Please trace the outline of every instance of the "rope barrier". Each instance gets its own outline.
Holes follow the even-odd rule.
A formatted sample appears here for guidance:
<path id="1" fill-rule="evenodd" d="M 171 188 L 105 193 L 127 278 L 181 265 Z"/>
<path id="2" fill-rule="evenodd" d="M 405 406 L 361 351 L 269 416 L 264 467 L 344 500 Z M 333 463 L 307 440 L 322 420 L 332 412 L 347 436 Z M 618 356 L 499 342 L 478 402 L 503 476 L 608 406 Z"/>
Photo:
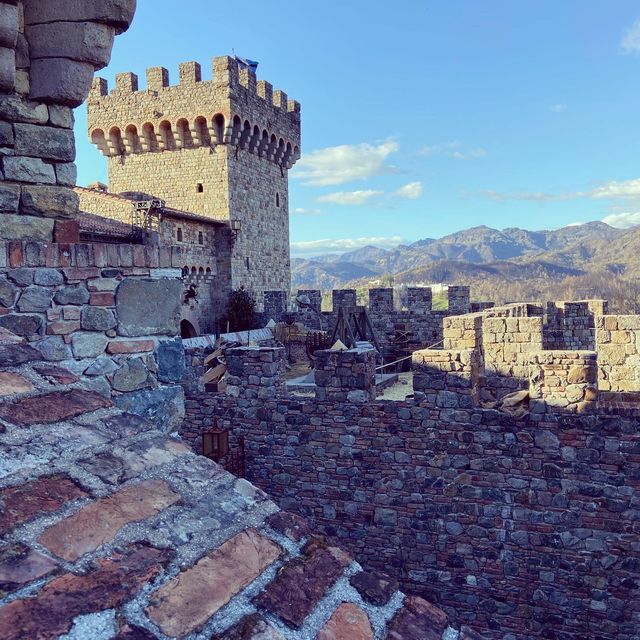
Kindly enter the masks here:
<path id="1" fill-rule="evenodd" d="M 375 370 L 377 371 L 412 358 L 413 354 L 404 357 L 390 363 L 378 366 Z M 426 349 L 430 349 L 439 345 L 443 343 L 444 339 L 424 348 Z"/>

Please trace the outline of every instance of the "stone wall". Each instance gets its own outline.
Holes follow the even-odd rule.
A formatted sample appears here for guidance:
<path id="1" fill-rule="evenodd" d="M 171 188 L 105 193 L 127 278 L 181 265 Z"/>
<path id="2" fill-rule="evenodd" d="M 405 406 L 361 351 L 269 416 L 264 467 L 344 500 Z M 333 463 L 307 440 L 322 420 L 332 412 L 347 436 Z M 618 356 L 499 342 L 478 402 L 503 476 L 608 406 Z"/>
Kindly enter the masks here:
<path id="1" fill-rule="evenodd" d="M 596 347 L 598 355 L 599 373 L 598 385 L 600 390 L 610 392 L 629 392 L 640 391 L 640 316 L 634 315 L 603 315 L 596 318 Z"/>
<path id="2" fill-rule="evenodd" d="M 52 366 L 52 371 L 59 365 L 84 378 L 85 386 L 113 400 L 116 405 L 130 412 L 146 415 L 158 424 L 178 426 L 183 413 L 182 388 L 176 384 L 182 381 L 185 369 L 182 345 L 178 339 L 183 287 L 180 270 L 170 268 L 171 252 L 157 248 L 137 245 L 59 244 L 14 241 L 0 244 L 0 326 L 28 340 Z"/>
<path id="3" fill-rule="evenodd" d="M 2 149 L 0 180 L 0 239 L 23 239 L 34 237 L 47 241 L 52 240 L 52 226 L 47 218 L 67 217 L 78 211 L 78 199 L 71 188 L 76 182 L 75 151 L 72 108 L 82 103 L 89 90 L 94 71 L 105 66 L 109 60 L 115 35 L 128 27 L 135 9 L 135 0 L 116 0 L 106 3 L 62 1 L 53 3 L 46 0 L 0 2 L 0 144 Z M 18 218 L 17 214 L 34 218 Z"/>
<path id="4" fill-rule="evenodd" d="M 601 300 L 590 300 L 573 302 L 565 301 L 547 302 L 544 331 L 545 349 L 591 350 L 595 349 L 595 329 L 597 316 L 606 315 L 608 306 L 607 301 Z"/>
<path id="5" fill-rule="evenodd" d="M 334 402 L 351 402 L 364 403 L 376 398 L 375 370 L 377 352 L 370 348 L 353 348 L 348 350 L 338 351 L 322 350 L 314 352 L 316 357 L 314 375 L 316 388 L 315 393 L 317 400 L 330 400 Z"/>
<path id="6" fill-rule="evenodd" d="M 592 413 L 596 411 L 598 399 L 598 370 L 597 353 L 588 351 L 539 351 L 531 354 L 531 363 L 529 377 L 530 410 L 534 413 L 553 413 L 559 411 L 574 413 Z"/>
<path id="7" fill-rule="evenodd" d="M 450 613 L 457 623 L 467 623 L 493 638 L 527 640 L 535 638 L 631 640 L 636 637 L 640 618 L 640 600 L 637 582 L 640 569 L 640 547 L 636 530 L 640 485 L 638 421 L 636 417 L 578 415 L 570 413 L 533 413 L 519 417 L 473 407 L 468 383 L 446 393 L 416 392 L 416 401 L 351 403 L 277 396 L 262 400 L 206 394 L 187 399 L 184 432 L 194 434 L 209 426 L 212 416 L 246 439 L 248 476 L 286 508 L 308 516 L 315 527 L 347 546 L 363 564 L 392 572 L 407 589 L 427 596 Z M 458 381 L 471 380 L 471 354 L 440 353 L 441 361 L 423 359 L 421 364 L 435 368 L 434 380 L 453 375 Z M 460 364 L 461 375 L 444 363 Z M 567 383 L 573 369 L 564 365 Z"/>

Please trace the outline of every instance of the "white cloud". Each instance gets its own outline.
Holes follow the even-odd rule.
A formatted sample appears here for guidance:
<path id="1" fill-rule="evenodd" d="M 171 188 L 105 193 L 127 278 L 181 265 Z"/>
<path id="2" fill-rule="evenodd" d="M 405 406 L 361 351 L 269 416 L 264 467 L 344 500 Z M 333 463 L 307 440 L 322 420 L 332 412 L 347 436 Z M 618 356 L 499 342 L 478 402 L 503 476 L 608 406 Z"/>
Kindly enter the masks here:
<path id="1" fill-rule="evenodd" d="M 362 205 L 367 204 L 371 199 L 384 195 L 384 191 L 372 190 L 358 190 L 348 192 L 344 191 L 331 193 L 323 195 L 317 198 L 318 202 L 328 203 L 342 205 Z"/>
<path id="2" fill-rule="evenodd" d="M 419 155 L 430 156 L 442 155 L 460 160 L 477 159 L 485 157 L 487 153 L 485 149 L 481 147 L 471 148 L 464 148 L 462 144 L 458 141 L 454 141 L 430 146 L 429 145 L 423 146 L 418 152 Z"/>
<path id="3" fill-rule="evenodd" d="M 559 104 L 550 105 L 549 110 L 553 112 L 558 113 L 566 111 L 568 109 L 568 105 L 563 103 L 557 103 Z"/>
<path id="4" fill-rule="evenodd" d="M 601 220 L 603 222 L 617 228 L 627 229 L 633 226 L 640 225 L 640 212 L 625 212 L 621 213 L 617 213 L 608 215 Z"/>
<path id="5" fill-rule="evenodd" d="M 384 164 L 387 158 L 399 148 L 398 144 L 392 140 L 388 140 L 379 144 L 364 143 L 355 145 L 343 145 L 316 150 L 303 156 L 296 164 L 291 175 L 307 185 L 318 186 L 324 186 L 344 184 L 356 180 L 364 180 L 373 176 L 393 171 L 393 167 Z"/>
<path id="6" fill-rule="evenodd" d="M 623 181 L 611 181 L 588 191 L 581 191 L 554 193 L 542 192 L 500 192 L 493 190 L 486 190 L 482 192 L 484 196 L 497 201 L 519 200 L 524 201 L 565 201 L 583 198 L 590 199 L 611 199 L 640 200 L 640 178 Z"/>
<path id="7" fill-rule="evenodd" d="M 620 182 L 616 181 L 611 181 L 585 194 L 589 197 L 597 199 L 608 198 L 636 198 L 640 197 L 640 178 Z M 578 195 L 583 195 L 579 193 Z"/>
<path id="8" fill-rule="evenodd" d="M 419 199 L 423 192 L 423 184 L 419 181 L 414 182 L 408 183 L 396 190 L 395 194 L 397 197 L 409 199 Z"/>
<path id="9" fill-rule="evenodd" d="M 391 237 L 366 237 L 334 239 L 322 239 L 310 241 L 291 242 L 291 250 L 293 254 L 310 256 L 330 252 L 337 253 L 341 253 L 357 249 L 371 245 L 387 249 L 394 248 L 406 241 L 401 236 L 395 236 Z"/>
<path id="10" fill-rule="evenodd" d="M 640 53 L 640 20 L 637 20 L 625 33 L 620 43 L 620 50 L 626 54 Z"/>
<path id="11" fill-rule="evenodd" d="M 324 215 L 322 211 L 318 209 L 308 209 L 299 207 L 294 209 L 294 214 L 298 215 L 307 216 L 317 216 Z"/>

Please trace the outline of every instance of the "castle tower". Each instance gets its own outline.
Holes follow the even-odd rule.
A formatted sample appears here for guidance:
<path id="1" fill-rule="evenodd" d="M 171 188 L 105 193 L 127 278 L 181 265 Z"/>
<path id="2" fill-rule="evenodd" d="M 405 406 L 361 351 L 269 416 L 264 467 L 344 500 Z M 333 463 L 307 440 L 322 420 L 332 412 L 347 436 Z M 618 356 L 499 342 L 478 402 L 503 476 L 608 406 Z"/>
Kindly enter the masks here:
<path id="1" fill-rule="evenodd" d="M 164 200 L 169 207 L 229 222 L 234 242 L 231 263 L 232 287 L 246 286 L 260 301 L 265 290 L 290 290 L 289 218 L 288 211 L 288 172 L 300 155 L 300 105 L 265 81 L 257 81 L 255 73 L 228 56 L 213 58 L 213 80 L 202 81 L 200 64 L 193 62 L 179 64 L 179 85 L 170 86 L 168 71 L 162 67 L 147 69 L 147 90 L 138 90 L 138 77 L 133 72 L 116 75 L 116 86 L 109 92 L 105 79 L 95 78 L 88 101 L 88 125 L 90 139 L 108 159 L 109 189 L 112 193 L 132 192 L 151 195 Z"/>

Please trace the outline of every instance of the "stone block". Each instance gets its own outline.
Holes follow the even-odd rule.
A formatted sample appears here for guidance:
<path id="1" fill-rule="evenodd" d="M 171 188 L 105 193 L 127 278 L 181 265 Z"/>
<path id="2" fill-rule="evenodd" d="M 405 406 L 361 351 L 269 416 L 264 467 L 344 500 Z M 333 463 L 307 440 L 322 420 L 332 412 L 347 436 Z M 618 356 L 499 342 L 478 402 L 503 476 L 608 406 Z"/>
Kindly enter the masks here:
<path id="1" fill-rule="evenodd" d="M 183 421 L 185 411 L 183 389 L 178 386 L 166 386 L 155 389 L 146 389 L 120 395 L 115 400 L 116 406 L 124 411 L 147 419 L 164 432 L 171 432 L 179 428 Z"/>
<path id="2" fill-rule="evenodd" d="M 83 306 L 81 313 L 81 323 L 82 329 L 89 331 L 106 331 L 115 327 L 116 325 L 116 319 L 113 310 L 99 307 Z"/>
<path id="3" fill-rule="evenodd" d="M 12 124 L 8 122 L 0 121 L 0 147 L 12 147 L 14 144 L 14 139 L 13 128 Z"/>
<path id="4" fill-rule="evenodd" d="M 57 304 L 64 305 L 79 305 L 86 304 L 89 300 L 89 292 L 84 284 L 73 284 L 64 287 L 56 292 L 54 296 L 54 299 Z"/>
<path id="5" fill-rule="evenodd" d="M 178 338 L 172 341 L 165 341 L 160 343 L 155 354 L 158 366 L 158 379 L 164 382 L 181 382 L 185 375 L 186 370 L 184 349 L 181 339 Z"/>
<path id="6" fill-rule="evenodd" d="M 183 286 L 181 281 L 177 280 L 126 279 L 121 282 L 116 291 L 116 307 L 118 319 L 118 334 L 131 337 L 158 335 L 166 335 L 175 336 L 179 331 L 179 325 L 181 314 L 181 299 Z"/>
<path id="7" fill-rule="evenodd" d="M 55 184 L 56 180 L 54 167 L 50 164 L 45 163 L 42 159 L 29 157 L 15 156 L 13 157 L 4 157 L 3 164 L 5 179 L 10 181 L 45 184 Z"/>
<path id="8" fill-rule="evenodd" d="M 14 4 L 3 2 L 0 5 L 0 47 L 15 48 L 17 42 L 18 26 L 18 7 Z"/>
<path id="9" fill-rule="evenodd" d="M 107 25 L 93 22 L 70 22 L 58 21 L 50 23 L 44 23 L 26 26 L 26 34 L 30 47 L 30 53 L 32 61 L 42 58 L 67 58 L 73 60 L 92 64 L 95 68 L 102 68 L 109 63 L 115 33 L 113 28 Z"/>
<path id="10" fill-rule="evenodd" d="M 16 123 L 14 127 L 15 141 L 15 151 L 17 155 L 29 156 L 64 162 L 72 162 L 75 158 L 75 143 L 73 131 L 56 127 Z"/>
<path id="11" fill-rule="evenodd" d="M 30 2 L 25 4 L 24 17 L 26 25 L 54 22 L 64 19 L 69 21 L 80 22 L 86 21 L 99 22 L 114 26 L 119 34 L 127 29 L 133 18 L 136 6 L 136 0 L 103 0 L 96 2 L 89 0 L 56 0 L 56 2 Z"/>
<path id="12" fill-rule="evenodd" d="M 43 325 L 43 321 L 41 317 L 37 315 L 27 314 L 9 314 L 0 317 L 0 327 L 4 328 L 17 335 L 26 337 L 36 335 L 40 333 Z"/>
<path id="13" fill-rule="evenodd" d="M 0 95 L 0 120 L 4 120 L 10 122 L 17 122 L 37 124 L 46 124 L 49 118 L 49 112 L 47 106 L 40 103 L 26 102 L 16 96 L 10 95 L 6 96 Z"/>
<path id="14" fill-rule="evenodd" d="M 57 163 L 54 165 L 55 169 L 57 184 L 64 186 L 75 186 L 77 181 L 77 168 L 74 162 L 70 162 L 66 163 Z"/>
<path id="15" fill-rule="evenodd" d="M 63 336 L 55 335 L 57 336 L 49 336 L 42 340 L 36 343 L 37 349 L 41 352 L 44 359 L 48 361 L 60 361 L 70 359 L 72 355 L 70 346 L 64 342 Z"/>
<path id="16" fill-rule="evenodd" d="M 32 61 L 30 72 L 30 98 L 75 107 L 80 105 L 88 94 L 93 80 L 94 68 L 92 64 L 70 60 L 65 58 L 46 58 Z"/>
<path id="17" fill-rule="evenodd" d="M 36 186 L 26 185 L 22 187 L 21 211 L 28 214 L 50 216 L 60 216 L 67 217 L 77 213 L 79 199 L 77 194 L 72 190 L 66 187 L 48 186 Z M 53 172 L 52 165 L 48 165 Z"/>
<path id="18" fill-rule="evenodd" d="M 50 268 L 43 268 L 34 270 L 34 284 L 51 287 L 60 285 L 64 283 L 64 279 L 62 274 L 59 270 Z"/>
<path id="19" fill-rule="evenodd" d="M 14 91 L 16 74 L 15 55 L 15 50 L 11 48 L 0 47 L 0 90 L 6 92 Z"/>
<path id="20" fill-rule="evenodd" d="M 14 213 L 18 213 L 20 196 L 20 185 L 11 184 L 4 182 L 0 182 L 0 212 Z"/>
<path id="21" fill-rule="evenodd" d="M 80 229 L 78 220 L 66 219 L 59 219 L 55 221 L 54 232 L 54 242 L 66 244 L 73 243 L 78 243 L 80 240 L 79 233 Z"/>
<path id="22" fill-rule="evenodd" d="M 18 288 L 11 282 L 3 276 L 0 280 L 0 305 L 6 308 L 14 305 L 18 291 Z"/>
<path id="23" fill-rule="evenodd" d="M 115 390 L 123 392 L 129 392 L 138 390 L 143 388 L 148 385 L 149 372 L 141 358 L 134 358 L 126 361 L 115 373 L 112 381 L 112 385 Z"/>
<path id="24" fill-rule="evenodd" d="M 23 290 L 17 304 L 18 309 L 22 312 L 41 312 L 45 311 L 50 307 L 53 294 L 53 290 L 46 287 L 32 285 Z"/>
<path id="25" fill-rule="evenodd" d="M 94 358 L 104 353 L 108 340 L 106 336 L 100 333 L 88 332 L 90 333 L 76 333 L 72 335 L 72 349 L 75 358 Z"/>

